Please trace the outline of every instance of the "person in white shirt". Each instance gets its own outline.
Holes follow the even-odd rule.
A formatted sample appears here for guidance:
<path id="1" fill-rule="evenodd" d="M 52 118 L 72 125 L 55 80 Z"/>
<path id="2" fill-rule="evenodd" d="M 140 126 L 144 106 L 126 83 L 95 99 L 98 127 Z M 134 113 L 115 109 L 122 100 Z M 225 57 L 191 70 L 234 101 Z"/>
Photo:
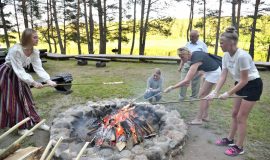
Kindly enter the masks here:
<path id="1" fill-rule="evenodd" d="M 232 114 L 232 120 L 230 132 L 228 136 L 217 141 L 215 145 L 224 146 L 232 146 L 226 150 L 224 154 L 231 156 L 235 156 L 244 153 L 243 145 L 246 135 L 247 125 L 247 121 L 249 114 L 256 103 L 260 98 L 263 88 L 263 84 L 258 71 L 249 53 L 237 47 L 238 37 L 235 27 L 228 27 L 225 32 L 221 34 L 220 41 L 220 46 L 223 50 L 224 54 L 222 61 L 222 72 L 219 80 L 214 90 L 206 97 L 210 100 L 218 95 L 219 92 L 226 80 L 228 73 L 230 73 L 235 81 L 235 86 L 231 87 L 228 91 L 218 96 L 221 99 L 227 99 L 231 95 L 235 94 L 239 96 L 245 96 L 244 98 L 240 97 L 234 99 Z M 235 144 L 234 139 L 237 132 L 238 134 L 238 139 Z"/>
<path id="2" fill-rule="evenodd" d="M 50 80 L 49 74 L 43 69 L 40 57 L 39 56 L 39 51 L 33 48 L 38 44 L 38 36 L 35 30 L 31 29 L 25 29 L 22 34 L 21 40 L 21 44 L 16 44 L 10 48 L 7 55 L 5 59 L 6 62 L 0 66 L 0 101 L 1 99 L 0 108 L 0 128 L 11 127 L 15 125 L 19 122 L 28 117 L 30 118 L 30 121 L 19 127 L 18 133 L 22 135 L 27 132 L 29 127 L 33 126 L 41 120 L 39 116 L 35 110 L 35 106 L 30 88 L 30 86 L 34 86 L 36 88 L 41 88 L 44 86 L 42 84 L 34 80 L 30 74 L 26 73 L 24 67 L 32 64 L 34 70 L 42 80 L 52 87 L 56 86 L 56 83 Z M 44 130 L 49 130 L 49 126 L 44 124 L 39 127 Z M 33 133 L 28 134 L 32 135 Z"/>
<path id="3" fill-rule="evenodd" d="M 207 53 L 209 52 L 205 43 L 199 40 L 199 32 L 196 30 L 192 30 L 190 33 L 190 42 L 187 43 L 186 46 L 191 52 L 200 51 Z M 191 99 L 194 98 L 198 98 L 198 97 L 200 86 L 201 73 L 197 73 L 191 82 L 192 93 L 190 97 Z M 185 62 L 181 61 L 178 69 L 181 73 L 181 82 L 185 78 L 189 70 L 190 66 L 190 61 Z M 180 101 L 185 99 L 187 90 L 187 86 L 182 86 L 184 87 L 180 87 L 180 91 L 179 98 Z"/>

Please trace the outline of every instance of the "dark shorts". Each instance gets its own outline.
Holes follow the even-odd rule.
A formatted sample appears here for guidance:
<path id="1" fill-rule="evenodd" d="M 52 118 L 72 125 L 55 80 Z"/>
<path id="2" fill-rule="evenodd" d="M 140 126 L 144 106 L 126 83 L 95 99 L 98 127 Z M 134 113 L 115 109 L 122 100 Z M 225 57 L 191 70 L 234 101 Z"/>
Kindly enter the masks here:
<path id="1" fill-rule="evenodd" d="M 261 78 L 257 78 L 257 79 L 252 80 L 247 83 L 242 89 L 236 92 L 236 95 L 241 96 L 247 96 L 246 98 L 242 98 L 248 101 L 256 101 L 260 100 L 260 97 L 262 93 L 263 89 L 263 84 Z M 239 82 L 235 82 L 235 86 L 237 83 Z"/>

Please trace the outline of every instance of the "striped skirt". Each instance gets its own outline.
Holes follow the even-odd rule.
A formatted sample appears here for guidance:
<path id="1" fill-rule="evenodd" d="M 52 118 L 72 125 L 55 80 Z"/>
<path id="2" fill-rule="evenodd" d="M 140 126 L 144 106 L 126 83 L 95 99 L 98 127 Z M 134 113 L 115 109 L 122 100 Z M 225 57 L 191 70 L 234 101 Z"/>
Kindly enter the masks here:
<path id="1" fill-rule="evenodd" d="M 20 127 L 18 128 L 21 129 L 29 128 L 40 121 L 40 117 L 39 116 L 35 110 L 35 106 L 30 88 L 27 84 L 19 79 L 13 70 L 10 66 L 6 64 L 2 64 L 1 66 L 0 64 L 0 128 L 11 127 L 15 125 L 19 122 L 28 117 L 30 117 L 31 120 L 26 123 Z"/>

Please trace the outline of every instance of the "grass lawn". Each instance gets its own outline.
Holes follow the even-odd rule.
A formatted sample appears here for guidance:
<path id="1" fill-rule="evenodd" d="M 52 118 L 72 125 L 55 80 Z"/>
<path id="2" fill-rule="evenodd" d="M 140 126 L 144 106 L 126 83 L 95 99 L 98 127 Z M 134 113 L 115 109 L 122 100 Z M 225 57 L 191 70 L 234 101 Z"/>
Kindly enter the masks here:
<path id="1" fill-rule="evenodd" d="M 57 92 L 52 88 L 36 89 L 32 89 L 33 95 L 41 117 L 47 119 L 50 123 L 56 115 L 69 108 L 77 104 L 83 104 L 89 101 L 97 101 L 102 99 L 125 98 L 134 98 L 139 96 L 144 93 L 148 76 L 150 76 L 154 68 L 161 68 L 163 76 L 165 80 L 165 87 L 178 81 L 180 75 L 175 64 L 134 63 L 112 62 L 108 63 L 106 68 L 96 68 L 94 62 L 90 62 L 87 66 L 78 66 L 75 60 L 65 61 L 57 61 L 49 60 L 45 65 L 44 63 L 45 68 L 50 75 L 54 75 L 58 73 L 68 72 L 73 75 L 73 83 L 93 83 L 93 84 L 85 86 L 80 85 L 72 86 L 73 93 L 67 95 L 61 94 Z M 270 115 L 269 117 L 270 109 L 269 105 L 270 103 L 270 82 L 267 81 L 270 77 L 269 71 L 260 72 L 260 73 L 264 82 L 264 92 L 260 102 L 258 102 L 250 115 L 248 126 L 248 132 L 246 145 L 249 153 L 244 156 L 248 159 L 266 159 L 270 157 Z M 228 131 L 231 118 L 231 112 L 232 100 L 228 100 L 224 101 L 214 101 L 210 109 L 211 122 L 202 126 L 213 131 L 215 134 L 225 135 Z M 178 110 L 184 119 L 188 121 L 194 117 L 198 109 L 198 102 L 191 104 L 186 102 L 167 106 Z M 163 101 L 176 101 L 178 98 L 178 91 L 175 90 L 170 93 L 163 96 Z M 124 81 L 124 84 L 114 85 L 105 85 L 101 82 L 111 82 L 114 81 Z M 233 81 L 229 78 L 223 90 L 224 91 L 233 85 Z M 143 102 L 143 99 L 138 100 Z"/>

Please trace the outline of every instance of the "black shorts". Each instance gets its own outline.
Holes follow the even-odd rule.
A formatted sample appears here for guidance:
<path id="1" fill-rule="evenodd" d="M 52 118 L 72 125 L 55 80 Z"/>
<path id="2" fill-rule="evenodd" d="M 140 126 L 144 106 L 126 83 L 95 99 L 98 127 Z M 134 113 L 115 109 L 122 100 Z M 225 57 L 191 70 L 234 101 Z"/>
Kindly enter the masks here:
<path id="1" fill-rule="evenodd" d="M 256 101 L 260 100 L 260 97 L 262 93 L 263 89 L 263 84 L 261 78 L 257 78 L 257 79 L 252 80 L 247 83 L 242 89 L 236 92 L 236 95 L 241 96 L 247 96 L 246 98 L 242 98 L 248 101 Z M 235 82 L 235 86 L 237 83 L 239 82 Z"/>

